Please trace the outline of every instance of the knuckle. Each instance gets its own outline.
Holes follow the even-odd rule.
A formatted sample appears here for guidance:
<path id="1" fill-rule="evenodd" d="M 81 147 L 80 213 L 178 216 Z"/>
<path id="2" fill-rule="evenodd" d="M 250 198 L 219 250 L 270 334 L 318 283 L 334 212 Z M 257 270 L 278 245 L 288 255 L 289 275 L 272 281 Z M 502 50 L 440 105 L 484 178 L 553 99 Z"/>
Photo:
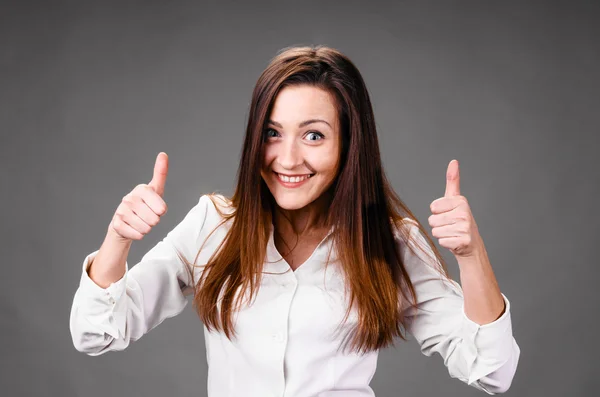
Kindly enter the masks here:
<path id="1" fill-rule="evenodd" d="M 131 204 L 127 202 L 120 206 L 119 207 L 116 212 L 116 214 L 120 217 L 124 217 L 131 212 Z"/>
<path id="2" fill-rule="evenodd" d="M 128 203 L 124 203 L 120 205 L 119 205 L 116 210 L 115 213 L 116 216 L 121 217 L 125 215 L 129 210 L 129 205 Z"/>
<path id="3" fill-rule="evenodd" d="M 132 196 L 134 196 L 138 197 L 141 195 L 145 194 L 146 189 L 146 185 L 142 184 L 138 184 L 132 191 Z"/>
<path id="4" fill-rule="evenodd" d="M 133 193 L 129 193 L 126 197 L 125 195 L 123 202 L 129 205 L 130 206 L 135 203 L 137 202 L 138 197 L 136 193 L 135 192 L 131 192 Z"/>
<path id="5" fill-rule="evenodd" d="M 132 194 L 130 198 L 130 202 L 136 204 L 142 201 L 142 200 L 139 194 Z"/>

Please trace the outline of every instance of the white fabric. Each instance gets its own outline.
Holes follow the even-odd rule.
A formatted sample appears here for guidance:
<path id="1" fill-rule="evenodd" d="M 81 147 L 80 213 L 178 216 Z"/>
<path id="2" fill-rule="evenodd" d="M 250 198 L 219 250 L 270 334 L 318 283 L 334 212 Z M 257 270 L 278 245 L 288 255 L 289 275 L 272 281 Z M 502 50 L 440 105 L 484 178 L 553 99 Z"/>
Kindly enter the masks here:
<path id="1" fill-rule="evenodd" d="M 319 245 L 308 260 L 293 272 L 274 247 L 272 228 L 263 271 L 281 274 L 264 274 L 259 292 L 254 302 L 239 312 L 235 318 L 237 338 L 230 341 L 224 335 L 204 329 L 208 364 L 208 397 L 285 397 L 334 396 L 357 397 L 375 396 L 369 384 L 376 370 L 378 350 L 361 356 L 338 348 L 345 331 L 357 322 L 356 312 L 352 311 L 347 322 L 338 328 L 347 307 L 342 274 L 332 254 L 326 271 L 324 266 L 333 241 L 328 235 Z M 183 262 L 174 251 L 176 246 L 191 263 L 206 237 L 221 219 L 209 197 L 204 195 L 179 224 L 161 241 L 145 254 L 139 263 L 130 270 L 128 263 L 124 277 L 105 289 L 92 282 L 87 273 L 87 268 L 98 251 L 91 252 L 83 262 L 80 284 L 74 296 L 70 319 L 70 329 L 75 349 L 92 356 L 123 349 L 166 319 L 180 313 L 188 303 L 187 296 L 193 292 L 190 279 Z M 512 335 L 509 301 L 504 297 L 507 310 L 498 320 L 480 327 L 464 314 L 462 290 L 457 282 L 444 280 L 418 251 L 416 256 L 406 248 L 397 235 L 404 261 L 416 289 L 421 308 L 418 313 L 410 312 L 409 331 L 419 343 L 424 355 L 441 354 L 451 376 L 490 394 L 504 392 L 510 385 L 517 366 L 520 350 Z M 196 263 L 203 265 L 222 241 L 230 225 L 229 221 L 217 230 L 207 241 Z M 195 267 L 195 281 L 199 279 L 201 268 Z M 413 225 L 410 233 L 414 238 L 419 229 Z"/>

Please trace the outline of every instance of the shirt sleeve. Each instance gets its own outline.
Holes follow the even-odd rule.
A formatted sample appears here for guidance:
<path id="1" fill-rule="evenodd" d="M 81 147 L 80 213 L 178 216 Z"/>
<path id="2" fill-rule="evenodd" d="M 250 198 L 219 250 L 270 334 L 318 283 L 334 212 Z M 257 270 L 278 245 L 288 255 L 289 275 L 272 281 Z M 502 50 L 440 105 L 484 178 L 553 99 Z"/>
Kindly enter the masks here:
<path id="1" fill-rule="evenodd" d="M 430 356 L 435 353 L 439 353 L 443 359 L 451 377 L 457 378 L 471 386 L 490 394 L 504 393 L 510 386 L 516 371 L 520 350 L 513 336 L 510 312 L 510 303 L 506 296 L 502 294 L 505 304 L 505 311 L 498 319 L 488 324 L 480 325 L 467 318 L 464 309 L 464 300 L 462 288 L 456 281 L 447 278 L 431 263 L 439 264 L 427 242 L 415 223 L 410 229 L 410 235 L 427 252 L 426 256 L 416 247 L 416 255 L 407 248 L 402 251 L 404 264 L 416 291 L 418 308 L 406 308 L 407 332 L 413 335 L 419 344 L 423 354 Z"/>
<path id="2" fill-rule="evenodd" d="M 210 198 L 204 194 L 180 223 L 142 257 L 141 261 L 131 269 L 126 261 L 126 271 L 123 277 L 106 288 L 99 287 L 89 276 L 87 270 L 99 250 L 92 252 L 84 258 L 79 286 L 75 293 L 70 314 L 70 330 L 74 346 L 79 351 L 94 356 L 113 350 L 124 350 L 131 342 L 136 340 L 168 318 L 179 314 L 187 304 L 186 296 L 193 292 L 190 272 L 194 269 L 189 269 L 179 256 L 180 252 L 190 263 L 195 258 L 199 244 L 200 233 L 206 220 L 207 208 Z"/>

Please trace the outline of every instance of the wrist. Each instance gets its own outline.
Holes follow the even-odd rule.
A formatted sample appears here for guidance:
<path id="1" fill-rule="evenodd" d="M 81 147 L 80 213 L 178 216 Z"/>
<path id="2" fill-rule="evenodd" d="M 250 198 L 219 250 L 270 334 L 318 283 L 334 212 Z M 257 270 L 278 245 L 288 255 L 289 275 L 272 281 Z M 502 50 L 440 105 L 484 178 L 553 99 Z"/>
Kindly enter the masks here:
<path id="1" fill-rule="evenodd" d="M 117 233 L 113 228 L 111 223 L 108 228 L 106 236 L 104 241 L 110 245 L 113 246 L 117 245 L 120 246 L 125 246 L 127 247 L 131 245 L 132 241 L 133 240 L 125 238 Z"/>

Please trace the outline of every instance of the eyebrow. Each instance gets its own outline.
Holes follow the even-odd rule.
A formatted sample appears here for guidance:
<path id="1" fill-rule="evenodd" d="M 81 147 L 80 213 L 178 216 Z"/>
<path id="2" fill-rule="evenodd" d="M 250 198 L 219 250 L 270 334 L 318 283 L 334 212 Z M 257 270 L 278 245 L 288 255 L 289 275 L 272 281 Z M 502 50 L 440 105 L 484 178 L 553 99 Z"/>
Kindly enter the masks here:
<path id="1" fill-rule="evenodd" d="M 327 124 L 330 128 L 334 128 L 326 121 L 321 119 L 310 119 L 302 122 L 298 124 L 299 129 L 300 128 L 310 124 L 315 123 L 321 122 Z M 279 123 L 272 120 L 268 120 L 268 124 L 272 124 L 280 128 L 284 127 Z"/>

